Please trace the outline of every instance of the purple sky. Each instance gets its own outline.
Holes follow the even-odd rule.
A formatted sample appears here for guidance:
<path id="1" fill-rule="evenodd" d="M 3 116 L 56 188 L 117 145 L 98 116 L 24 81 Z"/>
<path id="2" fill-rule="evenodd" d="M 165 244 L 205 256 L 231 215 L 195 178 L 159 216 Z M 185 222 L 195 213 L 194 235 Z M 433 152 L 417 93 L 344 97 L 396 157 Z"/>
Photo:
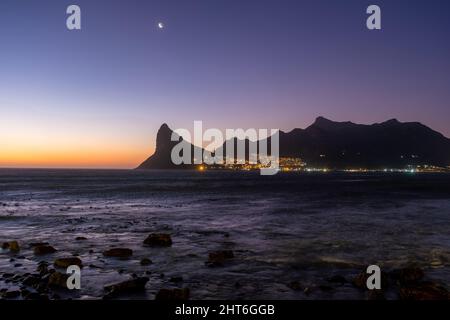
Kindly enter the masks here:
<path id="1" fill-rule="evenodd" d="M 0 8 L 0 145 L 5 145 L 9 158 L 0 158 L 0 166 L 19 166 L 25 163 L 14 159 L 19 150 L 33 150 L 42 156 L 75 152 L 96 152 L 95 166 L 128 167 L 138 163 L 152 151 L 157 130 L 164 121 L 174 128 L 192 128 L 194 120 L 204 120 L 204 127 L 233 128 L 278 128 L 288 131 L 296 127 L 307 127 L 319 115 L 335 120 L 371 123 L 397 118 L 401 121 L 419 121 L 450 137 L 450 18 L 450 1 L 442 0 L 425 1 L 297 0 L 157 0 L 147 1 L 81 0 L 33 1 L 1 0 Z M 82 31 L 69 32 L 65 27 L 66 6 L 77 3 L 82 9 Z M 378 4 L 382 9 L 382 31 L 370 31 L 365 28 L 366 9 L 369 4 Z M 117 162 L 100 160 L 120 153 L 130 155 Z M 156 27 L 159 21 L 166 25 L 162 31 Z"/>

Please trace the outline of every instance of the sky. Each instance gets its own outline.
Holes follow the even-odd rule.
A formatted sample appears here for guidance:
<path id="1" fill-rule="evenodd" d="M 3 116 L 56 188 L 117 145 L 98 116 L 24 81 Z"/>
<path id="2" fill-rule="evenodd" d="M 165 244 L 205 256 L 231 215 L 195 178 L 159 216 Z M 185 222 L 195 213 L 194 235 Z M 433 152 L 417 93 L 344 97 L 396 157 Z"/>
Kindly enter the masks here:
<path id="1" fill-rule="evenodd" d="M 401 121 L 419 121 L 450 137 L 450 18 L 450 0 L 341 0 L 95 0 L 1 0 L 0 5 L 0 167 L 134 168 L 154 151 L 156 134 L 161 124 L 166 122 L 172 129 L 183 128 L 192 129 L 194 120 L 202 120 L 204 128 L 276 128 L 284 131 L 308 127 L 318 115 L 334 120 L 369 124 L 395 118 Z M 70 31 L 66 29 L 66 9 L 71 3 L 81 6 L 82 30 Z M 382 30 L 368 30 L 366 8 L 373 3 L 381 7 Z M 158 28 L 159 21 L 165 24 L 163 29 Z"/>

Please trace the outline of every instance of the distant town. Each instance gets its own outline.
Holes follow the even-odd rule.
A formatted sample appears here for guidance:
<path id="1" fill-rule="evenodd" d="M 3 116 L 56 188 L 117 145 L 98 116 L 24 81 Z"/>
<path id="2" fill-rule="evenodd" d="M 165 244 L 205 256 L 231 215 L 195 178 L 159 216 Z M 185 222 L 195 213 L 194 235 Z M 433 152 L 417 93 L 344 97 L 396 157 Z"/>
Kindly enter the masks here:
<path id="1" fill-rule="evenodd" d="M 279 170 L 282 172 L 320 172 L 324 173 L 331 172 L 367 173 L 372 172 L 401 173 L 450 173 L 450 166 L 442 167 L 431 165 L 408 165 L 403 168 L 353 168 L 339 169 L 324 167 L 320 167 L 308 166 L 308 164 L 300 158 L 283 157 L 279 159 Z M 258 164 L 249 163 L 249 160 L 244 163 L 226 164 L 220 164 L 208 165 L 206 164 L 198 165 L 197 171 L 216 170 L 254 171 L 267 167 L 258 163 Z"/>

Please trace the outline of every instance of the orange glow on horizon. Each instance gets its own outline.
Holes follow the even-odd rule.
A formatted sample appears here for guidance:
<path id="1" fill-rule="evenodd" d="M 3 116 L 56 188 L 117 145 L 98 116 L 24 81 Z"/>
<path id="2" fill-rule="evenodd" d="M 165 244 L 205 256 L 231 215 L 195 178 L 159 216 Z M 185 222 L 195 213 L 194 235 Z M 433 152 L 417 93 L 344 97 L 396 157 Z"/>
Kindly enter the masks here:
<path id="1" fill-rule="evenodd" d="M 0 167 L 7 168 L 103 168 L 132 169 L 136 167 L 154 152 L 139 151 L 128 149 L 99 149 L 95 150 L 90 148 L 83 150 L 77 150 L 73 149 L 65 150 L 42 150 L 37 149 L 27 150 L 11 150 L 3 151 L 0 155 Z"/>

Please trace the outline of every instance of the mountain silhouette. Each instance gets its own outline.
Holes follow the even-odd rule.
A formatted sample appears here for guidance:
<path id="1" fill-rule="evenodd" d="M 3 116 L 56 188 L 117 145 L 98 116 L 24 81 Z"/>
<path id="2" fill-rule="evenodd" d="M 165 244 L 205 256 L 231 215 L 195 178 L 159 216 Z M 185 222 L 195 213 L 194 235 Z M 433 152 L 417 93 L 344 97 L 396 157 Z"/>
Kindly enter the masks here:
<path id="1" fill-rule="evenodd" d="M 402 123 L 396 119 L 392 119 L 385 122 L 368 125 L 357 124 L 350 122 L 336 122 L 319 116 L 313 124 L 305 129 L 295 129 L 289 132 L 280 132 L 280 157 L 293 157 L 300 158 L 310 166 L 324 167 L 340 169 L 351 168 L 402 168 L 409 165 L 431 165 L 445 167 L 450 165 L 450 139 L 422 124 L 417 122 Z M 170 154 L 172 147 L 178 143 L 170 141 L 171 131 L 165 123 L 158 131 L 156 153 L 137 168 L 142 169 L 172 168 L 177 167 L 170 162 Z M 268 144 L 270 154 L 270 137 L 259 142 Z M 245 140 L 247 151 L 249 140 Z M 226 152 L 226 143 L 222 147 Z M 238 139 L 234 139 L 235 146 Z M 245 157 L 248 159 L 248 152 Z"/>
<path id="2" fill-rule="evenodd" d="M 203 149 L 197 147 L 183 140 L 183 138 L 171 130 L 165 122 L 158 131 L 156 141 L 156 146 L 155 153 L 143 162 L 137 169 L 173 169 L 177 168 L 182 169 L 186 169 L 193 168 L 193 165 L 185 164 L 181 165 L 177 165 L 172 162 L 171 156 L 172 150 L 175 146 L 181 142 L 186 143 L 191 149 L 191 163 L 194 163 L 194 155 L 195 149 L 200 149 L 203 153 Z M 184 155 L 181 151 L 180 156 Z M 174 138 L 172 142 L 172 140 L 172 134 Z"/>

